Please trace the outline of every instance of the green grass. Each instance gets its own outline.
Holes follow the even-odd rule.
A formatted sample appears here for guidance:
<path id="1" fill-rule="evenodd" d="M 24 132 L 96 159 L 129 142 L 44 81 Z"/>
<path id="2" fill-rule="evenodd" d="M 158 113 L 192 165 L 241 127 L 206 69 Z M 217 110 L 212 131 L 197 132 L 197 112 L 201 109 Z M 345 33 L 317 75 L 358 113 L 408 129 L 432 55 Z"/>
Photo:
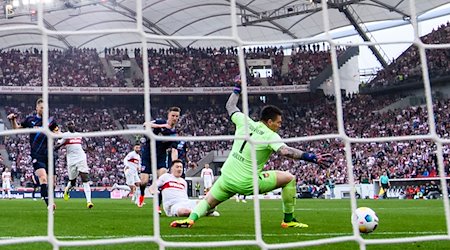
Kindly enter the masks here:
<path id="1" fill-rule="evenodd" d="M 139 209 L 127 200 L 95 199 L 95 209 L 87 210 L 83 199 L 74 199 L 67 201 L 56 199 L 57 209 L 54 217 L 55 223 L 54 229 L 55 235 L 60 241 L 68 242 L 76 240 L 93 240 L 153 235 L 153 220 L 151 203 Z M 281 200 L 261 200 L 261 213 L 263 240 L 269 244 L 293 242 L 340 237 L 353 235 L 350 220 L 350 200 L 314 200 L 297 200 L 296 216 L 311 227 L 304 229 L 281 229 L 280 224 L 282 217 Z M 357 206 L 368 206 L 376 211 L 380 219 L 379 228 L 373 233 L 362 236 L 366 239 L 375 239 L 409 237 L 446 234 L 445 216 L 442 200 L 359 200 Z M 169 223 L 174 219 L 164 216 L 160 217 L 162 238 L 167 241 L 180 242 L 226 241 L 233 240 L 255 240 L 253 203 L 242 204 L 231 200 L 219 206 L 221 217 L 203 217 L 191 229 L 170 228 Z M 42 201 L 22 200 L 0 200 L 0 239 L 5 240 L 18 237 L 47 235 L 47 212 Z M 450 249 L 450 241 L 432 241 L 428 242 L 413 242 L 405 244 L 377 245 L 368 245 L 366 249 Z M 147 242 L 135 243 L 131 242 L 126 244 L 98 245 L 79 247 L 63 247 L 59 249 L 102 249 L 106 250 L 119 249 L 159 249 L 155 243 Z M 50 243 L 37 242 L 11 245 L 0 245 L 0 249 L 53 249 Z M 359 245 L 354 241 L 345 242 L 311 247 L 307 249 L 359 249 Z M 259 249 L 254 246 L 228 247 L 228 249 Z"/>

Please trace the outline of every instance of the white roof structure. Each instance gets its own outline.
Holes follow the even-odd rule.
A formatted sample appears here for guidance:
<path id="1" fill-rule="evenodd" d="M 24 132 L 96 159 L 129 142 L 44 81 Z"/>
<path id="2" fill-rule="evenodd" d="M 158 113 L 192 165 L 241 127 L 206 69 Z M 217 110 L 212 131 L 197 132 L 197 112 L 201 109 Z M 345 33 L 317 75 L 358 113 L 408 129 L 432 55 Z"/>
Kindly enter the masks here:
<path id="1" fill-rule="evenodd" d="M 52 34 L 49 40 L 49 46 L 58 48 L 77 47 L 97 48 L 100 52 L 105 47 L 141 47 L 142 37 L 136 33 L 116 33 L 107 31 L 120 29 L 135 30 L 137 26 L 136 19 L 136 0 L 43 0 L 46 4 L 44 10 L 44 23 L 47 29 L 58 31 L 91 31 L 106 30 L 101 34 Z M 307 38 L 323 33 L 324 27 L 320 0 L 236 0 L 236 6 L 238 33 L 241 39 L 247 41 L 274 41 Z M 147 34 L 170 36 L 231 36 L 231 13 L 231 0 L 142 0 L 143 26 Z M 388 20 L 408 20 L 412 15 L 408 0 L 328 0 L 328 11 L 330 19 L 330 29 L 352 25 L 353 22 L 360 23 Z M 39 0 L 11 0 L 16 6 L 15 13 L 8 18 L 2 13 L 0 17 L 0 49 L 7 49 L 17 47 L 39 47 L 42 43 L 41 30 L 37 27 L 36 15 L 29 14 L 38 8 L 32 4 Z M 172 40 L 147 38 L 148 47 L 202 47 L 209 46 L 214 47 L 235 45 L 231 40 Z M 447 3 L 449 0 L 415 0 L 415 10 L 418 16 Z"/>

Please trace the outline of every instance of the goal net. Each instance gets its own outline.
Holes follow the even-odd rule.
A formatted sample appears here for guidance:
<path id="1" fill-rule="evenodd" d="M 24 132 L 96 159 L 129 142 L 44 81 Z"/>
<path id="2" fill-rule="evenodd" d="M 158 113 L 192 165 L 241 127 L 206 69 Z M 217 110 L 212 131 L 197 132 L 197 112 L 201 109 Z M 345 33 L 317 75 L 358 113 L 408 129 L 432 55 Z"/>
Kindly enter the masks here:
<path id="1" fill-rule="evenodd" d="M 352 234 L 345 236 L 330 236 L 324 235 L 322 239 L 273 244 L 265 241 L 263 237 L 261 210 L 258 186 L 255 145 L 268 142 L 254 141 L 247 131 L 247 135 L 242 138 L 227 135 L 213 136 L 183 136 L 178 138 L 189 141 L 213 141 L 228 140 L 237 138 L 247 140 L 251 146 L 253 155 L 254 213 L 254 240 L 210 241 L 201 242 L 191 241 L 172 241 L 162 238 L 160 229 L 161 225 L 156 203 L 153 203 L 153 236 L 141 236 L 121 238 L 103 238 L 92 240 L 68 240 L 58 239 L 54 232 L 54 215 L 52 211 L 48 211 L 48 220 L 47 233 L 41 236 L 6 239 L 0 240 L 0 245 L 6 245 L 39 242 L 47 242 L 57 249 L 69 247 L 152 242 L 157 244 L 160 249 L 172 248 L 219 247 L 227 247 L 234 248 L 244 246 L 252 246 L 264 249 L 273 249 L 296 248 L 346 242 L 356 242 L 362 250 L 368 246 L 378 244 L 406 243 L 410 242 L 450 240 L 450 216 L 448 192 L 444 166 L 443 145 L 450 144 L 450 140 L 441 138 L 436 131 L 436 123 L 433 109 L 432 94 L 426 56 L 426 51 L 436 49 L 450 49 L 449 44 L 425 44 L 419 38 L 418 25 L 415 13 L 418 1 L 409 0 L 412 15 L 410 20 L 415 36 L 413 40 L 401 40 L 391 43 L 411 43 L 417 47 L 420 58 L 420 64 L 426 100 L 425 107 L 428 114 L 428 121 L 429 133 L 425 135 L 418 135 L 368 138 L 358 138 L 349 136 L 346 132 L 343 110 L 343 97 L 341 91 L 341 79 L 339 73 L 338 51 L 339 46 L 353 47 L 389 45 L 372 42 L 339 43 L 330 35 L 330 24 L 329 11 L 326 5 L 328 1 L 311 1 L 321 8 L 324 36 L 318 40 L 313 38 L 270 41 L 247 41 L 240 38 L 238 30 L 239 8 L 235 0 L 229 1 L 229 10 L 231 17 L 228 24 L 231 28 L 231 35 L 223 36 L 216 35 L 202 36 L 177 36 L 153 34 L 146 31 L 143 14 L 145 0 L 136 0 L 135 29 L 130 29 L 66 30 L 55 30 L 49 27 L 44 19 L 45 13 L 43 6 L 39 4 L 37 11 L 37 26 L 31 25 L 22 25 L 0 26 L 0 31 L 19 29 L 24 31 L 31 30 L 40 32 L 42 36 L 42 57 L 43 61 L 42 74 L 42 95 L 44 102 L 43 128 L 18 131 L 12 130 L 1 132 L 2 136 L 39 131 L 48 135 L 49 159 L 53 159 L 53 146 L 56 139 L 63 137 L 54 134 L 48 129 L 49 105 L 49 37 L 58 37 L 62 38 L 67 35 L 82 36 L 101 35 L 114 33 L 140 37 L 142 56 L 142 67 L 147 70 L 150 66 L 148 50 L 150 46 L 148 42 L 168 41 L 173 42 L 187 40 L 192 41 L 199 40 L 234 42 L 238 50 L 239 68 L 242 78 L 242 109 L 245 114 L 249 114 L 248 82 L 245 76 L 247 70 L 243 49 L 255 46 L 298 44 L 315 42 L 320 43 L 325 42 L 330 45 L 332 77 L 329 81 L 333 84 L 330 89 L 335 97 L 337 133 L 287 138 L 282 141 L 288 143 L 317 141 L 331 139 L 340 139 L 344 146 L 348 183 L 354 188 L 355 182 L 352 150 L 356 144 L 379 142 L 429 140 L 435 142 L 439 176 L 437 178 L 441 183 L 447 233 L 439 235 L 407 237 L 403 238 L 369 239 L 362 237 L 356 224 L 352 225 Z M 117 136 L 128 135 L 132 136 L 137 134 L 147 136 L 153 145 L 151 154 L 153 173 L 156 173 L 156 159 L 155 144 L 156 140 L 165 141 L 170 141 L 175 139 L 156 135 L 151 130 L 137 129 L 130 130 L 87 132 L 82 137 Z M 143 70 L 143 86 L 145 122 L 151 121 L 151 85 L 149 71 Z M 355 192 L 350 192 L 351 211 L 355 211 L 358 206 Z M 49 176 L 54 176 L 53 164 L 50 160 L 48 172 Z M 50 204 L 54 203 L 54 191 L 49 189 Z M 53 179 L 49 177 L 49 186 L 53 186 Z M 264 67 L 254 72 L 263 72 Z M 346 1 L 330 1 L 334 3 Z M 156 193 L 152 199 L 157 199 Z M 352 223 L 348 217 L 348 224 Z M 285 231 L 289 234 L 294 231 Z"/>

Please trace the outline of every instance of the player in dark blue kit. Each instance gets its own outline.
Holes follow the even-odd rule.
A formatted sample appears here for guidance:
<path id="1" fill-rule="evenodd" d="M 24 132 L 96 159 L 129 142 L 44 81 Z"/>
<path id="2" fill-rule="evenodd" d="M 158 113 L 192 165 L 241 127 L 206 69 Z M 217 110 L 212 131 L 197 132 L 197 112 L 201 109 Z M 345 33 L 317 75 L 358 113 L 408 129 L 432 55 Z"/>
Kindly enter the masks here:
<path id="1" fill-rule="evenodd" d="M 35 194 L 39 188 L 40 186 L 39 179 L 34 172 L 32 176 L 31 176 L 33 184 L 33 189 L 32 196 L 33 200 L 36 200 L 35 195 Z"/>
<path id="2" fill-rule="evenodd" d="M 143 125 L 147 128 L 151 128 L 156 135 L 169 136 L 176 136 L 177 134 L 176 128 L 180 115 L 181 109 L 178 107 L 171 107 L 168 111 L 168 115 L 167 120 L 161 119 L 157 119 Z M 175 147 L 173 147 L 173 141 L 156 141 L 157 174 L 158 177 L 167 172 L 168 167 L 171 166 L 172 160 L 178 159 L 178 153 Z M 145 189 L 149 181 L 149 177 L 151 173 L 150 146 L 150 140 L 146 140 L 141 150 L 142 156 L 142 169 L 140 177 L 141 181 L 140 191 L 141 191 L 138 202 L 138 207 L 142 207 L 144 201 Z"/>
<path id="3" fill-rule="evenodd" d="M 38 177 L 41 189 L 40 188 L 41 196 L 48 207 L 48 187 L 47 183 L 48 159 L 47 136 L 43 133 L 39 132 L 37 133 L 32 133 L 29 135 L 30 139 L 31 153 L 32 162 L 35 173 Z M 18 123 L 17 120 L 17 115 L 13 113 L 10 114 L 6 117 L 10 120 L 13 129 L 28 128 L 38 128 L 43 126 L 43 122 L 42 120 L 44 107 L 43 103 L 43 99 L 39 98 L 36 102 L 36 114 L 26 117 L 22 122 Z M 59 130 L 58 125 L 53 118 L 49 118 L 48 124 L 50 131 L 57 133 Z M 56 209 L 54 205 L 53 210 Z"/>
<path id="4" fill-rule="evenodd" d="M 189 164 L 190 164 L 190 161 L 187 154 L 188 150 L 187 143 L 186 141 L 180 141 L 175 145 L 178 153 L 178 158 L 181 162 L 183 165 L 183 172 L 181 176 L 183 178 L 185 178 L 185 174 Z"/>

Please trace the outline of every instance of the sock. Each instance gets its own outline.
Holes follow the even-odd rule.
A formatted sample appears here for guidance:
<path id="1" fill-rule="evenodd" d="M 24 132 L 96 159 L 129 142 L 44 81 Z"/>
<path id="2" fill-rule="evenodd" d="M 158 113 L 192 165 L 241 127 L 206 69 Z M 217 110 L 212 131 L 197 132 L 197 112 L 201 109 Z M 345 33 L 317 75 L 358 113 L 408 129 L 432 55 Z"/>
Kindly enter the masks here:
<path id="1" fill-rule="evenodd" d="M 48 207 L 48 188 L 47 184 L 43 184 L 39 185 L 41 186 L 41 192 L 40 190 L 41 196 L 44 200 L 44 201 Z"/>
<path id="2" fill-rule="evenodd" d="M 117 189 L 128 191 L 129 191 L 130 193 L 131 189 L 129 186 L 125 185 L 117 185 Z"/>
<path id="3" fill-rule="evenodd" d="M 200 217 L 205 215 L 208 210 L 210 210 L 210 205 L 205 201 L 207 200 L 201 200 L 196 206 L 192 212 L 191 213 L 189 217 L 189 219 L 191 219 L 195 221 L 199 219 Z"/>
<path id="4" fill-rule="evenodd" d="M 295 207 L 296 201 L 296 192 L 295 181 L 293 178 L 287 185 L 282 188 L 282 197 L 283 211 L 285 215 L 285 219 L 284 220 L 285 222 L 289 222 L 293 220 L 293 215 Z"/>
<path id="5" fill-rule="evenodd" d="M 140 186 L 140 196 L 145 196 L 145 191 L 146 185 L 142 184 Z"/>
<path id="6" fill-rule="evenodd" d="M 2 190 L 2 197 L 4 200 L 5 196 L 5 192 L 6 191 Z"/>
<path id="7" fill-rule="evenodd" d="M 68 192 L 68 190 L 69 192 L 72 187 L 71 181 L 69 181 L 66 186 L 67 193 Z"/>
<path id="8" fill-rule="evenodd" d="M 158 195 L 158 205 L 159 207 L 162 203 L 162 192 L 159 192 Z"/>
<path id="9" fill-rule="evenodd" d="M 11 197 L 11 191 L 9 189 L 7 193 L 8 195 L 9 200 Z"/>
<path id="10" fill-rule="evenodd" d="M 138 199 L 140 192 L 140 190 L 138 189 L 136 189 L 133 195 L 132 200 L 135 201 Z"/>
<path id="11" fill-rule="evenodd" d="M 83 185 L 85 195 L 87 203 L 90 203 L 91 201 L 91 190 L 90 186 L 88 182 L 84 182 Z"/>

